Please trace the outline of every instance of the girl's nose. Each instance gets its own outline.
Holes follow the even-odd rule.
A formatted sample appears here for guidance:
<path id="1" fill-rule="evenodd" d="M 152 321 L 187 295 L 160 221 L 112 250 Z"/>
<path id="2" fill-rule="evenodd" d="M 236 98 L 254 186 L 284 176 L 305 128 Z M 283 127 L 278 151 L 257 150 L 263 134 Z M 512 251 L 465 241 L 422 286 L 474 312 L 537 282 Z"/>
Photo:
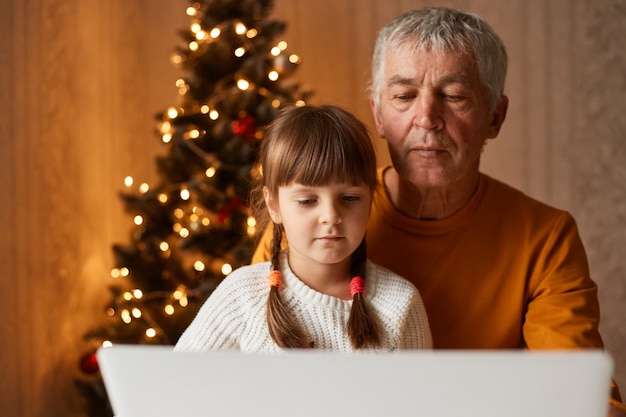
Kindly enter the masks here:
<path id="1" fill-rule="evenodd" d="M 322 211 L 320 215 L 320 222 L 324 224 L 338 224 L 342 222 L 342 217 L 340 211 L 332 201 L 322 206 Z"/>

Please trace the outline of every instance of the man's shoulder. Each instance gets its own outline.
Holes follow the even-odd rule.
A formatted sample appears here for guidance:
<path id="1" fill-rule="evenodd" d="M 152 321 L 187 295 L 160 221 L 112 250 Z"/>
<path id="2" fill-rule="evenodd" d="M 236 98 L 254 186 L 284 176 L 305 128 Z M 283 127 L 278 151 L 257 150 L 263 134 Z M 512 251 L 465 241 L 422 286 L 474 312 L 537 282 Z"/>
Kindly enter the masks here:
<path id="1" fill-rule="evenodd" d="M 524 211 L 532 210 L 547 215 L 560 216 L 567 212 L 531 196 L 523 191 L 495 178 L 481 172 L 481 182 L 484 189 L 484 195 L 487 202 L 494 204 L 505 206 L 510 209 Z"/>

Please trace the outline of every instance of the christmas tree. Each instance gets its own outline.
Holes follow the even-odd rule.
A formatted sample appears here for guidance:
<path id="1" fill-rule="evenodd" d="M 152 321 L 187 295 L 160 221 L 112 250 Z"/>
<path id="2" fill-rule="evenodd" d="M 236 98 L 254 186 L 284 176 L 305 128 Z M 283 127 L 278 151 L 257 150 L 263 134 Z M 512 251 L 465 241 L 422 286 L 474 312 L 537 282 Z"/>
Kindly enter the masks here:
<path id="1" fill-rule="evenodd" d="M 95 352 L 98 347 L 114 344 L 174 344 L 193 318 L 203 302 L 220 281 L 234 269 L 249 263 L 257 230 L 247 202 L 253 166 L 265 127 L 284 106 L 303 104 L 308 95 L 298 83 L 286 81 L 300 62 L 299 56 L 288 53 L 286 43 L 275 39 L 285 31 L 285 23 L 267 18 L 273 5 L 271 0 L 207 0 L 192 2 L 186 11 L 191 20 L 190 29 L 180 32 L 185 44 L 174 52 L 172 60 L 186 75 L 176 83 L 179 103 L 157 115 L 156 135 L 168 150 L 155 161 L 160 182 L 153 185 L 143 183 L 137 186 L 131 177 L 126 178 L 126 189 L 120 194 L 126 210 L 133 217 L 134 225 L 129 243 L 113 245 L 115 264 L 111 274 L 110 300 L 103 323 L 84 335 L 91 347 L 79 361 L 84 377 L 76 383 L 88 402 L 89 416 L 111 416 L 112 412 L 99 374 Z"/>

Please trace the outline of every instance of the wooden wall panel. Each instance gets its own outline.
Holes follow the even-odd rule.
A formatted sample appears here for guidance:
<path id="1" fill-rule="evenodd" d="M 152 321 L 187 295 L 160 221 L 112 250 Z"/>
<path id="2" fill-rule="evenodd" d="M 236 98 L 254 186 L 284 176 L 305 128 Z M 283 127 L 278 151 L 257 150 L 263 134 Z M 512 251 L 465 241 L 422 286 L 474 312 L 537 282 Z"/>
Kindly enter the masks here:
<path id="1" fill-rule="evenodd" d="M 151 180 L 155 174 L 153 157 L 161 151 L 153 133 L 153 114 L 176 102 L 174 82 L 179 73 L 169 62 L 169 54 L 179 41 L 176 32 L 190 23 L 184 13 L 188 0 L 31 0 L 24 2 L 0 0 L 0 188 L 3 194 L 0 210 L 0 315 L 0 375 L 0 405 L 3 417 L 79 416 L 81 399 L 71 385 L 78 372 L 77 361 L 84 349 L 80 335 L 100 319 L 108 293 L 105 288 L 112 263 L 111 244 L 126 241 L 131 219 L 124 213 L 117 197 L 125 175 L 133 175 L 138 181 Z M 601 327 L 608 349 L 616 356 L 618 382 L 626 391 L 626 261 L 623 255 L 626 250 L 626 169 L 624 101 L 626 84 L 625 51 L 621 42 L 626 14 L 622 0 L 555 0 L 548 2 L 540 0 L 452 0 L 446 1 L 406 0 L 275 0 L 274 16 L 289 23 L 285 37 L 291 50 L 304 58 L 295 78 L 315 90 L 314 103 L 335 103 L 349 108 L 371 127 L 381 164 L 388 161 L 385 142 L 376 138 L 365 90 L 369 76 L 369 62 L 376 33 L 389 19 L 411 8 L 434 3 L 459 7 L 484 15 L 505 40 L 511 58 L 507 89 L 512 104 L 502 133 L 484 150 L 483 169 L 536 197 L 575 213 L 589 254 L 594 277 L 599 284 L 603 316 Z"/>

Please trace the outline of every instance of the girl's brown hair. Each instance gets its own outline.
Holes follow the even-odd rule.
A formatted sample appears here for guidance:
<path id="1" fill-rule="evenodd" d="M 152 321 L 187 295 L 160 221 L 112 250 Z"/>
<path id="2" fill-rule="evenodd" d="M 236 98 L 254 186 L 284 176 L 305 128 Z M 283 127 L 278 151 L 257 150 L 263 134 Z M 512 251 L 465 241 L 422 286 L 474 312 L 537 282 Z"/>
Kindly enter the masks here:
<path id="1" fill-rule="evenodd" d="M 321 186 L 333 183 L 342 183 L 368 186 L 373 194 L 377 187 L 375 154 L 367 128 L 356 117 L 339 107 L 327 105 L 318 107 L 312 106 L 293 107 L 285 110 L 275 119 L 266 132 L 258 157 L 259 175 L 251 195 L 251 204 L 261 228 L 269 222 L 263 194 L 265 187 L 273 197 L 277 195 L 279 187 L 295 182 L 308 186 Z M 288 310 L 282 298 L 279 285 L 271 285 L 267 308 L 267 315 L 269 331 L 274 341 L 283 348 L 311 347 L 312 343 Z M 353 302 L 347 326 L 352 345 L 355 349 L 378 345 L 379 339 L 376 322 L 369 312 L 362 291 L 353 294 Z M 270 247 L 270 259 L 272 272 L 278 270 L 284 230 L 281 224 L 273 224 L 273 237 Z M 351 276 L 365 279 L 366 247 L 364 240 L 351 256 Z"/>

